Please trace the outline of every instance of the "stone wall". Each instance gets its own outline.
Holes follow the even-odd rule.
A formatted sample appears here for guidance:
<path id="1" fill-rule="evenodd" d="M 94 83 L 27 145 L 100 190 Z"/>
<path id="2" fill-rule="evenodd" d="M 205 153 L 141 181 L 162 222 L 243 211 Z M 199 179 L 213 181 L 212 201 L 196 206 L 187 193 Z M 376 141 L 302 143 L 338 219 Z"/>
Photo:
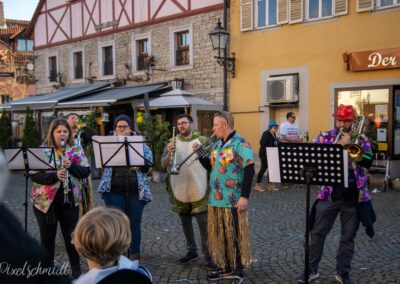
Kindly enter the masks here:
<path id="1" fill-rule="evenodd" d="M 215 28 L 218 18 L 223 18 L 223 11 L 219 10 L 161 23 L 100 37 L 41 50 L 35 51 L 35 69 L 37 93 L 46 93 L 54 91 L 55 82 L 48 82 L 46 71 L 46 58 L 49 53 L 57 52 L 59 60 L 59 71 L 66 86 L 77 82 L 72 82 L 71 50 L 80 47 L 84 49 L 85 71 L 85 77 L 96 76 L 99 80 L 99 42 L 115 41 L 116 73 L 116 79 L 128 79 L 126 84 L 139 84 L 169 81 L 175 78 L 184 78 L 185 89 L 196 92 L 202 97 L 221 105 L 223 104 L 223 68 L 217 64 L 208 33 Z M 193 49 L 194 64 L 192 69 L 177 71 L 172 71 L 170 64 L 170 29 L 186 25 L 192 25 Z M 154 70 L 150 76 L 133 74 L 130 70 L 132 66 L 132 36 L 151 32 L 151 53 L 156 59 L 154 69 L 163 69 L 167 71 Z M 85 80 L 79 83 L 89 83 Z"/>

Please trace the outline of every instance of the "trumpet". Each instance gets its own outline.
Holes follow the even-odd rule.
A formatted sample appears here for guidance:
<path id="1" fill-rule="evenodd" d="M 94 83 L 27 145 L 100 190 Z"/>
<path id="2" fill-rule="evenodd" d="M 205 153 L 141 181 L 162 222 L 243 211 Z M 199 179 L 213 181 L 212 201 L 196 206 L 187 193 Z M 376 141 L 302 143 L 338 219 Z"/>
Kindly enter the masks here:
<path id="1" fill-rule="evenodd" d="M 68 169 L 66 169 L 63 165 L 63 163 L 66 159 L 66 144 L 64 138 L 62 138 L 61 141 L 61 150 L 62 154 L 61 165 L 61 169 L 66 171 L 66 176 L 64 180 L 63 181 L 63 186 L 64 200 L 64 204 L 68 204 L 69 203 L 68 194 L 71 190 L 69 186 L 69 174 Z"/>
<path id="2" fill-rule="evenodd" d="M 176 158 L 177 160 L 176 151 L 177 150 L 176 147 L 177 147 L 176 140 L 176 127 L 174 126 L 172 130 L 172 137 L 175 145 L 175 149 L 174 153 L 170 156 L 170 165 L 171 163 L 170 169 L 170 173 L 175 175 L 179 173 L 179 169 L 177 167 L 177 163 Z"/>
<path id="3" fill-rule="evenodd" d="M 178 175 L 180 169 L 192 156 L 196 154 L 197 156 L 196 158 L 191 161 L 188 165 L 189 166 L 191 165 L 197 160 L 201 157 L 204 158 L 210 155 L 212 147 L 214 144 L 214 140 L 216 136 L 214 133 L 213 135 L 208 138 L 204 143 L 195 149 L 194 148 L 193 152 L 186 157 L 177 165 L 175 161 L 173 167 L 171 167 L 170 174 L 174 175 Z M 176 160 L 176 155 L 175 158 Z"/>

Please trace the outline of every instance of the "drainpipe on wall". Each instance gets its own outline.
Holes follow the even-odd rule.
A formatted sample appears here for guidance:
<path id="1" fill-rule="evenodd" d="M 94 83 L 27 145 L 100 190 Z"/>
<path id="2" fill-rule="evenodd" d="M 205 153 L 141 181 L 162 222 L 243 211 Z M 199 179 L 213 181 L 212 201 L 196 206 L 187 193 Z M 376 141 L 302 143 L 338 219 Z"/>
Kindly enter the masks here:
<path id="1" fill-rule="evenodd" d="M 228 111 L 228 93 L 227 95 L 228 89 L 228 79 L 227 75 L 228 71 L 228 64 L 224 64 L 223 73 L 223 109 L 224 111 Z M 223 15 L 223 26 L 228 32 L 227 19 L 227 1 L 229 0 L 224 0 Z M 226 48 L 225 46 L 224 53 L 224 58 L 227 58 L 227 49 L 229 45 L 229 42 Z"/>

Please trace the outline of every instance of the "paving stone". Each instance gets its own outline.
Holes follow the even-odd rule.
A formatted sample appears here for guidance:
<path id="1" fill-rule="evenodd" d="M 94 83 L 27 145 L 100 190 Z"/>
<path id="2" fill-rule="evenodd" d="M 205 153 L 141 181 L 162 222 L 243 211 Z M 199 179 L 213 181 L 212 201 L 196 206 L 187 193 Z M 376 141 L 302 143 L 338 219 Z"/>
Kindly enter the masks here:
<path id="1" fill-rule="evenodd" d="M 249 213 L 250 233 L 253 252 L 253 263 L 246 272 L 245 283 L 296 283 L 296 277 L 303 271 L 306 191 L 302 186 L 294 186 L 277 192 L 252 192 L 249 204 L 250 208 Z M 207 272 L 203 258 L 188 265 L 181 265 L 177 260 L 186 254 L 184 238 L 178 215 L 171 211 L 164 184 L 151 183 L 153 201 L 145 207 L 142 224 L 142 234 L 141 261 L 151 272 L 155 283 L 209 283 L 206 278 Z M 375 224 L 376 236 L 371 240 L 361 225 L 356 238 L 356 246 L 351 277 L 354 283 L 400 283 L 400 191 L 390 190 L 385 193 L 373 194 L 373 205 L 377 215 L 377 220 Z M 324 254 L 319 268 L 321 276 L 316 283 L 335 283 L 335 257 L 340 236 L 339 219 L 326 240 Z M 25 178 L 21 175 L 12 174 L 12 186 L 8 189 L 2 202 L 15 213 L 23 226 L 24 218 Z M 57 233 L 56 259 L 60 264 L 68 261 L 60 232 Z M 29 201 L 28 222 L 28 231 L 34 238 L 39 239 L 38 227 Z M 95 205 L 104 205 L 99 195 L 95 192 Z M 198 247 L 200 247 L 200 238 L 197 225 L 194 220 Z M 312 201 L 316 195 L 317 189 L 312 188 Z M 218 281 L 213 283 L 228 284 L 232 281 Z M 81 264 L 87 269 L 83 259 Z"/>

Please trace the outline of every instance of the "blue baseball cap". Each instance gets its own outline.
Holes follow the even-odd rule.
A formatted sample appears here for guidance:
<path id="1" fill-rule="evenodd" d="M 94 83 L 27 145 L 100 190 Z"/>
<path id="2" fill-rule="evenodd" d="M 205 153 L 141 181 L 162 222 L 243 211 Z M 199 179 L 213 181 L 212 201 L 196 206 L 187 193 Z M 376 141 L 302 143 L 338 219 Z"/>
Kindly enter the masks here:
<path id="1" fill-rule="evenodd" d="M 268 127 L 269 128 L 271 128 L 275 126 L 280 126 L 276 123 L 277 122 L 273 120 L 269 122 Z"/>

